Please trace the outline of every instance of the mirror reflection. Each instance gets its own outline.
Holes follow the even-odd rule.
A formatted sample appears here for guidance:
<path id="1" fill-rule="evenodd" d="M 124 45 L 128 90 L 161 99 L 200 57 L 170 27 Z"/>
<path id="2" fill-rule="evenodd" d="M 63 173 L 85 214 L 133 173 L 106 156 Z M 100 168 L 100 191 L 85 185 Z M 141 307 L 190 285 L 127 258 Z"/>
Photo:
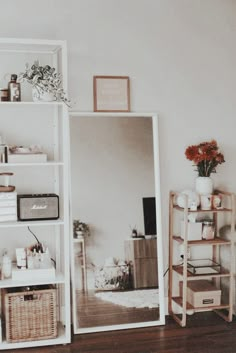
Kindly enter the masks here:
<path id="1" fill-rule="evenodd" d="M 134 324 L 140 324 L 159 320 L 158 268 L 157 253 L 155 195 L 154 157 L 153 150 L 153 129 L 152 118 L 116 116 L 108 117 L 75 117 L 70 117 L 71 165 L 72 215 L 73 227 L 73 267 L 72 271 L 73 299 L 74 328 L 88 333 L 90 329 L 95 331 L 105 327 Z"/>

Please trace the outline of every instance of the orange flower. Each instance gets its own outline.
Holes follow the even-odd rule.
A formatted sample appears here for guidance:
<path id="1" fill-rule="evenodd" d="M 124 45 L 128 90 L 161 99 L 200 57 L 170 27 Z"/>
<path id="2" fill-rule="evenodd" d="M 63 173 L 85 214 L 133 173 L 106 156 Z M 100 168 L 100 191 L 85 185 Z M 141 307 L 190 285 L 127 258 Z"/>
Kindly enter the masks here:
<path id="1" fill-rule="evenodd" d="M 188 160 L 193 161 L 194 165 L 198 168 L 197 169 L 199 176 L 210 176 L 211 174 L 216 172 L 216 168 L 218 164 L 221 164 L 225 162 L 223 154 L 219 152 L 219 148 L 217 144 L 216 140 L 212 140 L 208 142 L 203 142 L 197 145 L 192 145 L 186 148 L 185 155 Z"/>

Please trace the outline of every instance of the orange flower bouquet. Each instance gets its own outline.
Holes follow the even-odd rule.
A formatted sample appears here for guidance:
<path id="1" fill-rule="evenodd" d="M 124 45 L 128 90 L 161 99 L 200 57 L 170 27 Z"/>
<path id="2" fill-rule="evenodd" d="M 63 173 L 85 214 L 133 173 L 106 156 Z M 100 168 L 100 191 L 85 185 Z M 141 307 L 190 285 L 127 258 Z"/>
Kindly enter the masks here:
<path id="1" fill-rule="evenodd" d="M 220 164 L 224 163 L 225 162 L 223 154 L 219 152 L 219 148 L 216 141 L 214 140 L 207 142 L 203 142 L 197 145 L 193 145 L 186 148 L 185 154 L 186 158 L 194 163 L 194 166 L 196 166 L 198 172 L 198 176 L 203 177 L 210 177 L 211 173 L 215 173 L 216 171 L 216 167 Z"/>

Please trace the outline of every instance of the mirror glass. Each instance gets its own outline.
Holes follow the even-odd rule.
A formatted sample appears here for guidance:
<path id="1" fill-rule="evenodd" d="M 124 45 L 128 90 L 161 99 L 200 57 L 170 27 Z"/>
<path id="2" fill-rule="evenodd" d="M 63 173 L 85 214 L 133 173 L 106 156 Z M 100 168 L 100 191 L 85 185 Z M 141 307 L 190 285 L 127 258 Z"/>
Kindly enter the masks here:
<path id="1" fill-rule="evenodd" d="M 157 133 L 157 118 L 132 115 L 91 113 L 84 116 L 80 113 L 70 115 L 71 185 L 71 224 L 73 224 L 72 249 L 72 279 L 74 332 L 79 333 L 101 331 L 110 329 L 149 326 L 163 323 L 163 286 L 161 229 L 160 202 L 158 192 L 159 184 L 159 168 L 154 146 L 158 142 Z"/>

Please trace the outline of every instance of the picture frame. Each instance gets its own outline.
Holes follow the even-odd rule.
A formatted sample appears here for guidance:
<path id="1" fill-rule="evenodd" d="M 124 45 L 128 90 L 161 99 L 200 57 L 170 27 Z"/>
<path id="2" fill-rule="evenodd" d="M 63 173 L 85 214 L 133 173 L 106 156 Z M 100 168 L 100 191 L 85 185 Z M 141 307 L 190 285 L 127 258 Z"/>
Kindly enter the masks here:
<path id="1" fill-rule="evenodd" d="M 94 112 L 130 112 L 130 80 L 128 76 L 93 76 L 93 88 L 94 108 Z"/>

